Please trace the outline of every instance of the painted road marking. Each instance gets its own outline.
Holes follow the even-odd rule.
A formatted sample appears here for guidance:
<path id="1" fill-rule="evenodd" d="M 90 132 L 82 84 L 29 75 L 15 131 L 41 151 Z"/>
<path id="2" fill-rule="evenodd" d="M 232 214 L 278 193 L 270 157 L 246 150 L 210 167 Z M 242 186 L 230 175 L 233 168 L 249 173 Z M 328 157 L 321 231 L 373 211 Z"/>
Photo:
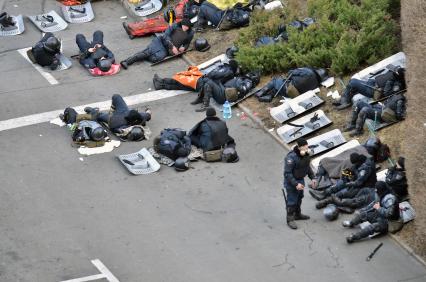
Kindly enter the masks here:
<path id="1" fill-rule="evenodd" d="M 92 275 L 74 279 L 62 281 L 60 282 L 80 282 L 93 281 L 101 279 L 106 279 L 110 282 L 120 282 L 107 268 L 99 259 L 94 259 L 96 260 L 91 260 L 92 264 L 102 273 L 100 274 Z"/>
<path id="2" fill-rule="evenodd" d="M 51 74 L 47 72 L 40 66 L 35 64 L 28 58 L 27 53 L 28 50 L 32 48 L 30 47 L 26 48 L 25 48 L 17 50 L 34 68 L 52 85 L 56 85 L 60 83 L 51 75 Z"/>
<path id="3" fill-rule="evenodd" d="M 0 121 L 0 131 L 3 131 L 16 128 L 47 122 L 51 121 L 59 116 L 59 114 L 63 113 L 64 109 L 57 110 L 25 116 L 2 121 Z M 128 106 L 145 103 L 189 93 L 190 92 L 184 91 L 178 91 L 158 90 L 140 94 L 123 97 L 126 102 Z M 81 113 L 84 112 L 84 108 L 88 106 L 91 107 L 96 107 L 102 110 L 106 110 L 110 108 L 111 104 L 111 99 L 106 101 L 100 102 L 84 105 L 73 107 L 76 111 Z"/>

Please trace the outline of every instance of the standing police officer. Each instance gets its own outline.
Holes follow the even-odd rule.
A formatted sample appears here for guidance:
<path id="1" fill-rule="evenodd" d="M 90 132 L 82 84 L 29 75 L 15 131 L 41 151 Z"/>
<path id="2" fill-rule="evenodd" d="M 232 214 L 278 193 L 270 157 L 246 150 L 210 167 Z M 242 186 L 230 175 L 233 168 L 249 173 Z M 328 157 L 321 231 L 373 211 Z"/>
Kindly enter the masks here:
<path id="1" fill-rule="evenodd" d="M 309 155 L 309 148 L 306 139 L 302 138 L 297 140 L 297 144 L 292 151 L 289 152 L 285 158 L 284 173 L 284 187 L 286 191 L 287 224 L 292 229 L 298 229 L 295 220 L 308 220 L 310 217 L 301 213 L 301 206 L 305 185 L 304 178 L 307 174 L 312 181 L 312 186 L 316 188 L 316 180 L 314 180 L 314 174 L 310 166 L 311 157 Z"/>

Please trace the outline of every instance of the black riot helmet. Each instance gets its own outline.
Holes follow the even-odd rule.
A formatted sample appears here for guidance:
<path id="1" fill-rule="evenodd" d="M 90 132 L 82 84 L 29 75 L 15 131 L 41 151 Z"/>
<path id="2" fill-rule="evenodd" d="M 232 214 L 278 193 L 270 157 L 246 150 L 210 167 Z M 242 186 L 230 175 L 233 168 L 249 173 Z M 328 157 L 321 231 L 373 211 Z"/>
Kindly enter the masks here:
<path id="1" fill-rule="evenodd" d="M 324 209 L 323 213 L 326 219 L 330 221 L 336 220 L 338 218 L 339 212 L 336 205 L 332 204 L 330 204 Z"/>
<path id="2" fill-rule="evenodd" d="M 134 127 L 133 127 L 129 133 L 128 132 L 127 139 L 129 141 L 140 141 L 144 139 L 145 138 L 143 129 L 140 127 L 136 126 Z"/>
<path id="3" fill-rule="evenodd" d="M 222 153 L 222 161 L 229 163 L 234 163 L 239 161 L 239 158 L 237 153 L 234 147 L 228 147 L 224 149 Z"/>
<path id="4" fill-rule="evenodd" d="M 107 59 L 103 59 L 98 62 L 98 68 L 103 72 L 108 72 L 111 68 L 112 64 L 111 60 Z"/>
<path id="5" fill-rule="evenodd" d="M 55 37 L 49 37 L 43 44 L 43 49 L 48 52 L 51 53 L 56 53 L 60 51 L 61 44 L 59 40 Z"/>
<path id="6" fill-rule="evenodd" d="M 237 46 L 233 45 L 232 47 L 226 49 L 226 56 L 230 59 L 231 59 L 235 58 L 236 54 L 239 50 Z"/>
<path id="7" fill-rule="evenodd" d="M 194 47 L 197 51 L 202 52 L 204 52 L 210 49 L 210 46 L 208 42 L 205 38 L 200 38 L 202 37 L 198 38 L 197 38 L 194 43 Z"/>
<path id="8" fill-rule="evenodd" d="M 178 158 L 177 158 L 174 164 L 175 170 L 178 171 L 185 171 L 189 169 L 189 159 L 185 157 L 180 157 Z"/>
<path id="9" fill-rule="evenodd" d="M 94 128 L 96 129 L 91 130 L 90 134 L 90 138 L 94 141 L 99 141 L 103 140 L 106 136 L 106 134 L 105 130 L 101 127 Z"/>
<path id="10" fill-rule="evenodd" d="M 322 68 L 317 68 L 319 69 L 314 69 L 315 72 L 318 78 L 319 82 L 323 82 L 324 81 L 327 79 L 328 79 L 328 75 L 326 70 Z"/>
<path id="11" fill-rule="evenodd" d="M 253 83 L 253 87 L 257 85 L 260 81 L 260 71 L 251 71 L 253 72 L 248 72 L 245 76 L 250 79 Z"/>

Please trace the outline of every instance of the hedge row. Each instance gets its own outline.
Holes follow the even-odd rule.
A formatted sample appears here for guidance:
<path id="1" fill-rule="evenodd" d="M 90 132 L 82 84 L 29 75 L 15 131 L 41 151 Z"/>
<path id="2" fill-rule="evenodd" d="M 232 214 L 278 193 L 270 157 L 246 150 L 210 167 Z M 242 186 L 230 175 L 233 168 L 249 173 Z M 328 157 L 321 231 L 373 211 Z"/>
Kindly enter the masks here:
<path id="1" fill-rule="evenodd" d="M 294 67 L 307 66 L 328 68 L 333 73 L 338 75 L 350 73 L 365 64 L 372 64 L 396 52 L 398 45 L 398 25 L 392 14 L 399 5 L 399 0 L 308 0 L 308 15 L 315 19 L 316 23 L 301 31 L 291 28 L 287 28 L 289 38 L 287 42 L 264 46 L 259 48 L 254 48 L 254 43 L 260 35 L 267 35 L 276 36 L 278 25 L 284 23 L 286 24 L 295 19 L 290 14 L 284 15 L 282 11 L 255 11 L 252 16 L 250 26 L 241 32 L 236 44 L 240 49 L 237 55 L 237 59 L 243 68 L 247 70 L 258 69 L 265 73 L 285 72 Z"/>

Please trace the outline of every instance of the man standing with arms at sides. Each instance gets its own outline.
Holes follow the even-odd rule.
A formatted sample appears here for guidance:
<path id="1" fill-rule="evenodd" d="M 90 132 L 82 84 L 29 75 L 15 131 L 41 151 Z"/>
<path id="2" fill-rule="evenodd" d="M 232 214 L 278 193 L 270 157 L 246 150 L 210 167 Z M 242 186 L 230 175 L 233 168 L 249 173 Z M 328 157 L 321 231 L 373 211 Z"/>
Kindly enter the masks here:
<path id="1" fill-rule="evenodd" d="M 309 155 L 309 148 L 306 139 L 302 138 L 297 140 L 297 145 L 286 155 L 284 162 L 284 186 L 285 192 L 284 196 L 287 195 L 286 199 L 287 221 L 287 225 L 292 229 L 298 229 L 295 220 L 308 220 L 310 217 L 301 213 L 301 205 L 304 194 L 305 183 L 304 179 L 307 175 L 312 181 L 312 187 L 315 188 L 317 184 L 314 178 L 314 174 L 310 166 L 311 157 Z"/>

